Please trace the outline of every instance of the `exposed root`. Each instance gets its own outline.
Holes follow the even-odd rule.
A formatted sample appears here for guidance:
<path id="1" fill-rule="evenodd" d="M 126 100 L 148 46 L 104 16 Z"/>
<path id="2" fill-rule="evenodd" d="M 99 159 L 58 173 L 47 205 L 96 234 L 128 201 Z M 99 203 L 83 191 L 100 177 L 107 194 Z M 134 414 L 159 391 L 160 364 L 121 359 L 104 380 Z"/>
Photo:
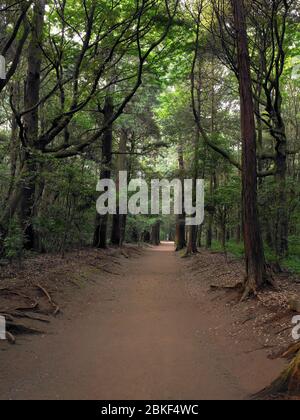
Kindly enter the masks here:
<path id="1" fill-rule="evenodd" d="M 243 287 L 243 283 L 240 282 L 236 284 L 231 286 L 229 285 L 210 285 L 211 290 L 236 290 L 240 291 Z"/>
<path id="2" fill-rule="evenodd" d="M 30 314 L 32 313 L 24 312 L 13 311 L 8 313 L 11 315 L 17 318 L 24 318 L 32 320 L 37 321 L 44 323 L 50 323 L 50 320 L 45 317 L 42 317 L 42 315 Z"/>
<path id="3" fill-rule="evenodd" d="M 14 335 L 7 331 L 6 334 L 6 338 L 9 343 L 14 345 L 16 343 L 16 339 Z"/>
<path id="4" fill-rule="evenodd" d="M 243 296 L 242 294 L 241 302 L 243 302 L 252 297 L 256 297 L 258 296 L 258 292 L 263 289 L 268 287 L 274 289 L 272 290 L 279 291 L 280 289 L 277 283 L 272 274 L 272 273 L 268 272 L 264 279 L 263 285 L 259 287 L 258 286 L 254 278 L 245 278 L 244 289 Z"/>
<path id="5" fill-rule="evenodd" d="M 100 268 L 102 269 L 101 270 L 109 274 L 116 276 L 120 276 L 122 274 L 114 272 L 109 270 L 109 269 L 106 268 L 106 266 L 104 266 Z"/>
<path id="6" fill-rule="evenodd" d="M 122 255 L 127 259 L 129 259 L 130 258 L 128 254 L 124 251 L 124 249 L 119 250 L 121 251 L 121 255 Z"/>
<path id="7" fill-rule="evenodd" d="M 181 259 L 191 258 L 193 254 L 187 252 L 188 253 L 186 253 L 180 257 L 183 258 Z"/>
<path id="8" fill-rule="evenodd" d="M 300 342 L 297 343 L 292 345 L 279 356 L 280 358 L 284 358 L 287 359 L 292 357 L 300 351 Z"/>
<path id="9" fill-rule="evenodd" d="M 60 309 L 58 305 L 54 303 L 48 291 L 43 287 L 39 284 L 36 284 L 36 287 L 44 293 L 44 294 L 47 298 L 49 302 L 54 309 L 54 311 L 53 315 L 57 315 L 60 311 Z"/>
<path id="10" fill-rule="evenodd" d="M 32 303 L 31 304 L 30 307 L 26 307 L 26 310 L 28 310 L 36 308 L 38 305 L 38 303 L 30 297 L 26 295 L 16 291 L 12 290 L 8 288 L 2 288 L 1 291 L 2 292 L 13 295 L 20 297 L 23 299 L 27 300 Z M 21 310 L 21 309 L 22 308 L 18 309 Z"/>
<path id="11" fill-rule="evenodd" d="M 300 396 L 300 352 L 299 350 L 296 356 L 289 365 L 279 377 L 268 387 L 253 396 L 253 399 L 264 399 L 275 396 L 275 397 L 282 394 L 286 394 L 289 396 Z M 300 346 L 300 343 L 297 345 Z"/>
<path id="12" fill-rule="evenodd" d="M 240 301 L 243 302 L 244 302 L 250 298 L 253 297 L 257 297 L 258 291 L 257 292 L 257 287 L 246 283 L 244 286 L 244 291 Z"/>
<path id="13" fill-rule="evenodd" d="M 8 332 L 14 332 L 20 334 L 43 334 L 44 332 L 40 330 L 34 329 L 36 328 L 29 327 L 25 325 L 7 320 L 6 323 L 6 327 Z"/>
<path id="14" fill-rule="evenodd" d="M 32 306 L 28 307 L 23 307 L 25 306 L 15 308 L 14 310 L 21 311 L 30 311 L 38 309 L 38 305 L 39 306 L 37 302 L 34 302 Z"/>

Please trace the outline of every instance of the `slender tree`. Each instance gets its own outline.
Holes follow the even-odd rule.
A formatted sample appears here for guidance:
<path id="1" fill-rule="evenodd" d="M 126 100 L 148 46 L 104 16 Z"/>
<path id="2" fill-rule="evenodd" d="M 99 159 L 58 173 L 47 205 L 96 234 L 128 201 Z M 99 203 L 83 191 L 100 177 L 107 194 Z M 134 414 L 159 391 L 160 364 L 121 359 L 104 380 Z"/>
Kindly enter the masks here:
<path id="1" fill-rule="evenodd" d="M 245 297 L 250 293 L 255 292 L 266 284 L 267 276 L 263 244 L 258 213 L 257 194 L 257 167 L 256 144 L 256 132 L 252 91 L 252 87 L 248 41 L 245 15 L 244 0 L 232 0 L 232 5 L 237 41 L 237 48 L 240 94 L 241 118 L 242 150 L 242 188 L 243 210 L 243 225 L 246 263 L 246 278 Z"/>

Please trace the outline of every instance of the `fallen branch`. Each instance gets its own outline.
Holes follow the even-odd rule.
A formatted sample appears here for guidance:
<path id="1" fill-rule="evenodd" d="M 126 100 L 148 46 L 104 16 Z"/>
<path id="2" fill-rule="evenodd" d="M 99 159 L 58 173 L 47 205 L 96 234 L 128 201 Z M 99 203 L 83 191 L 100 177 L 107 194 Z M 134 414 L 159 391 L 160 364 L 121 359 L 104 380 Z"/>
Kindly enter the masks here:
<path id="1" fill-rule="evenodd" d="M 40 315 L 32 314 L 27 312 L 23 312 L 13 311 L 8 313 L 11 315 L 18 318 L 23 318 L 30 319 L 36 321 L 38 321 L 44 323 L 50 323 L 50 320 L 45 317 L 43 317 Z"/>
<path id="2" fill-rule="evenodd" d="M 122 249 L 121 248 L 121 253 L 125 258 L 129 259 L 130 258 L 128 254 Z"/>
<path id="3" fill-rule="evenodd" d="M 113 272 L 106 268 L 106 266 L 102 266 L 104 267 L 101 267 L 101 270 L 109 274 L 117 276 L 120 276 L 120 273 L 117 273 Z"/>
<path id="4" fill-rule="evenodd" d="M 232 286 L 218 285 L 210 285 L 211 290 L 239 290 L 239 291 L 244 287 L 243 283 L 240 282 Z"/>
<path id="5" fill-rule="evenodd" d="M 55 303 L 53 301 L 48 291 L 43 287 L 39 284 L 36 284 L 36 287 L 44 293 L 44 294 L 47 298 L 49 302 L 53 307 L 54 308 L 54 312 L 53 315 L 57 315 L 60 311 L 60 310 L 59 306 Z"/>
<path id="6" fill-rule="evenodd" d="M 9 343 L 14 345 L 16 342 L 16 337 L 15 339 L 14 335 L 7 331 L 6 334 L 6 338 Z"/>
<path id="7" fill-rule="evenodd" d="M 36 310 L 38 307 L 39 306 L 37 302 L 36 302 L 34 303 L 33 304 L 33 305 L 29 307 L 21 307 L 15 308 L 15 310 L 20 311 L 25 311 Z"/>
<path id="8" fill-rule="evenodd" d="M 1 292 L 3 292 L 17 296 L 22 298 L 23 299 L 27 300 L 31 302 L 31 307 L 26 309 L 32 309 L 37 307 L 38 305 L 38 303 L 30 297 L 21 293 L 7 288 L 3 288 L 2 290 L 1 288 Z"/>
<path id="9" fill-rule="evenodd" d="M 44 331 L 38 330 L 34 328 L 26 326 L 26 325 L 19 323 L 14 322 L 7 320 L 6 323 L 6 327 L 8 332 L 10 332 L 12 331 L 16 333 L 23 334 L 44 334 Z"/>
<path id="10" fill-rule="evenodd" d="M 278 335 L 286 331 L 291 329 L 291 326 L 287 326 L 289 327 L 286 327 L 274 333 L 276 334 L 274 335 Z"/>

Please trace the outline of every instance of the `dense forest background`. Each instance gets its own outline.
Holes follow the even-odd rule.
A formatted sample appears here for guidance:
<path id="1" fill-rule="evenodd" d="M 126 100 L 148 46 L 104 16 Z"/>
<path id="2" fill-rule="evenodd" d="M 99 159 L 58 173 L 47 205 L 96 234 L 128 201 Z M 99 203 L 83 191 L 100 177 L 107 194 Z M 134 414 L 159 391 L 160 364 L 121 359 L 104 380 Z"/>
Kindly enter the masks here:
<path id="1" fill-rule="evenodd" d="M 158 0 L 126 1 L 63 0 L 19 1 L 2 1 L 0 52 L 6 59 L 6 79 L 0 81 L 1 98 L 0 117 L 0 254 L 3 262 L 22 258 L 31 253 L 63 252 L 74 247 L 120 245 L 125 241 L 133 242 L 175 239 L 179 250 L 187 246 L 190 253 L 202 246 L 218 250 L 226 250 L 240 256 L 244 255 L 242 188 L 243 134 L 240 127 L 241 61 L 238 22 L 246 24 L 256 135 L 256 165 L 257 187 L 252 185 L 257 201 L 261 234 L 267 261 L 300 273 L 300 205 L 299 200 L 300 154 L 300 62 L 299 1 L 271 0 L 245 1 L 245 20 L 237 19 L 238 8 L 234 9 L 234 1 L 166 1 Z M 117 178 L 118 170 L 127 170 L 131 178 L 204 178 L 206 187 L 206 216 L 204 225 L 190 232 L 185 226 L 184 218 L 132 216 L 101 217 L 96 215 L 95 205 L 97 198 L 96 185 L 99 178 Z"/>
<path id="2" fill-rule="evenodd" d="M 161 240 L 174 240 L 181 257 L 189 257 L 201 248 L 232 254 L 241 258 L 245 273 L 237 287 L 243 301 L 270 286 L 278 293 L 277 273 L 286 271 L 300 274 L 300 159 L 300 0 L 5 0 L 0 6 L 0 266 L 11 267 L 10 263 L 41 254 L 65 255 L 68 250 L 89 247 L 103 249 L 110 246 L 121 247 L 126 242 L 159 244 Z M 97 184 L 100 179 L 112 179 L 118 184 L 119 171 L 127 171 L 130 179 L 141 178 L 147 181 L 156 178 L 205 179 L 205 223 L 200 226 L 187 226 L 185 216 L 125 216 L 120 214 L 101 216 L 96 213 Z M 300 354 L 299 342 L 286 355 L 299 353 L 273 387 L 276 391 L 299 390 Z M 38 284 L 38 289 L 53 303 L 47 291 Z M 296 313 L 300 301 L 296 295 Z"/>

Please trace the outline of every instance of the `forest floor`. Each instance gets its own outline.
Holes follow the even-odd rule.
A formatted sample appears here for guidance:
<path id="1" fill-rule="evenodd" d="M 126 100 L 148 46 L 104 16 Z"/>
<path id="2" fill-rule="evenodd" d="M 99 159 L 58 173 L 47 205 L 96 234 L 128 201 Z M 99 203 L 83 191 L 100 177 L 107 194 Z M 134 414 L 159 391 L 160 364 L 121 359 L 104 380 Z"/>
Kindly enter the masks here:
<path id="1" fill-rule="evenodd" d="M 25 332 L 27 328 L 40 331 L 38 335 L 18 335 L 15 346 L 0 340 L 1 373 L 0 382 L 0 399 L 164 399 L 169 400 L 196 399 L 245 399 L 269 384 L 281 371 L 285 365 L 282 360 L 271 360 L 270 356 L 291 343 L 291 321 L 294 314 L 288 308 L 288 296 L 300 291 L 296 279 L 286 276 L 280 279 L 281 292 L 263 292 L 257 299 L 241 303 L 237 291 L 229 289 L 223 291 L 219 286 L 232 286 L 241 281 L 243 274 L 241 261 L 219 254 L 204 251 L 186 260 L 174 253 L 172 244 L 163 243 L 160 247 L 126 247 L 123 251 L 112 249 L 105 251 L 83 250 L 70 253 L 63 259 L 52 256 L 42 256 L 27 260 L 19 268 L 12 266 L 1 269 L 0 284 L 0 313 L 5 313 L 11 321 L 11 333 Z"/>

